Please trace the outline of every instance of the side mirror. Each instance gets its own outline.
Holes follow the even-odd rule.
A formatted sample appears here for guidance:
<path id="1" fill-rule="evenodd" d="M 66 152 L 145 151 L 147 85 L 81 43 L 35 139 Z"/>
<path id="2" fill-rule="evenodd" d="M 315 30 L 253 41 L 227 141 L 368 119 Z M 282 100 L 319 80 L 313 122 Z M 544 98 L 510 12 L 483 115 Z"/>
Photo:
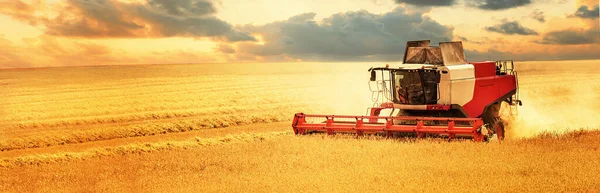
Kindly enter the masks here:
<path id="1" fill-rule="evenodd" d="M 370 82 L 371 81 L 376 81 L 376 72 L 373 70 L 371 70 Z"/>

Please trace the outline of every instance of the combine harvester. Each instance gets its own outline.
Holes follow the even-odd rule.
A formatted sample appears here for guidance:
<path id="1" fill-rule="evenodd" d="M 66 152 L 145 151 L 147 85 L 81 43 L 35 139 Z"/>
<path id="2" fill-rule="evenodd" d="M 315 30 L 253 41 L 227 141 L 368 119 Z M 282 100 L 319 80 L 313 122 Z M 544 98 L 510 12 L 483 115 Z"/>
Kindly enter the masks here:
<path id="1" fill-rule="evenodd" d="M 500 139 L 504 139 L 504 126 L 499 114 L 502 101 L 508 103 L 512 114 L 517 114 L 517 105 L 523 105 L 518 98 L 518 84 L 517 73 L 514 69 L 513 61 L 502 61 L 466 62 L 463 49 L 462 42 L 441 42 L 438 47 L 429 47 L 429 40 L 409 41 L 406 46 L 403 63 L 400 67 L 381 67 L 369 69 L 370 75 L 369 87 L 373 95 L 374 106 L 369 108 L 366 116 L 338 115 L 319 115 L 299 113 L 295 114 L 292 125 L 295 134 L 305 134 L 313 132 L 325 132 L 329 134 L 354 132 L 358 136 L 368 133 L 380 133 L 388 136 L 414 136 L 420 138 L 430 136 L 446 136 L 450 140 L 456 138 L 470 138 L 476 141 L 487 141 L 496 135 Z M 381 116 L 383 111 L 390 111 L 388 116 Z"/>

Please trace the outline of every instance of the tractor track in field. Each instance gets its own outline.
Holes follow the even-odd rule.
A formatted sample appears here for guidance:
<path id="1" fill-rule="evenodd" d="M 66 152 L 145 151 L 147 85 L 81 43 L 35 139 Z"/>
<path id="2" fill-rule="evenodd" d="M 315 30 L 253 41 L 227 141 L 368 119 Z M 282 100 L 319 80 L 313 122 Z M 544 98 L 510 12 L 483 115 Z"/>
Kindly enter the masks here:
<path id="1" fill-rule="evenodd" d="M 283 116 L 275 117 L 261 116 L 256 114 L 251 117 L 241 117 L 246 119 L 241 121 L 239 117 L 232 117 L 232 115 L 223 115 L 219 117 L 212 117 L 203 119 L 196 117 L 172 118 L 151 121 L 119 122 L 104 124 L 88 125 L 85 130 L 77 129 L 77 126 L 59 127 L 50 129 L 46 132 L 34 129 L 26 133 L 14 131 L 21 136 L 14 136 L 0 140 L 0 151 L 10 151 L 22 149 L 40 148 L 73 144 L 86 143 L 98 141 L 104 141 L 123 138 L 134 138 L 150 136 L 158 136 L 173 133 L 181 133 L 206 130 L 234 128 L 238 126 L 250 125 L 268 123 L 272 122 L 287 121 L 288 118 Z M 2 136 L 9 136 L 7 132 L 2 132 Z"/>
<path id="2" fill-rule="evenodd" d="M 144 121 L 182 118 L 195 117 L 199 118 L 208 116 L 212 118 L 217 117 L 230 116 L 235 114 L 257 112 L 269 112 L 270 109 L 279 109 L 283 107 L 294 107 L 299 108 L 307 105 L 304 103 L 289 103 L 281 102 L 283 103 L 263 104 L 260 106 L 252 106 L 250 107 L 240 106 L 202 108 L 194 108 L 182 109 L 177 111 L 157 110 L 154 111 L 150 110 L 125 113 L 113 113 L 109 115 L 81 115 L 75 119 L 66 119 L 62 117 L 44 119 L 40 119 L 35 121 L 23 121 L 15 123 L 14 121 L 0 121 L 0 125 L 4 126 L 5 129 L 13 130 L 32 129 L 40 128 L 42 127 L 47 128 L 71 126 L 75 126 L 116 123 L 124 123 Z M 215 116 L 216 114 L 220 116 Z"/>
<path id="3" fill-rule="evenodd" d="M 105 156 L 112 154 L 121 154 L 124 150 L 134 153 L 144 151 L 154 151 L 153 148 L 160 151 L 160 148 L 173 148 L 184 149 L 190 147 L 218 144 L 219 141 L 223 142 L 238 141 L 253 141 L 262 138 L 266 138 L 286 135 L 290 137 L 293 133 L 288 122 L 256 124 L 250 125 L 210 129 L 176 133 L 170 133 L 157 135 L 128 138 L 122 138 L 107 140 L 45 147 L 20 149 L 8 151 L 0 151 L 0 167 L 27 165 L 60 161 L 65 161 L 73 158 L 80 159 L 85 159 L 86 157 Z M 97 153 L 101 151 L 104 153 Z"/>

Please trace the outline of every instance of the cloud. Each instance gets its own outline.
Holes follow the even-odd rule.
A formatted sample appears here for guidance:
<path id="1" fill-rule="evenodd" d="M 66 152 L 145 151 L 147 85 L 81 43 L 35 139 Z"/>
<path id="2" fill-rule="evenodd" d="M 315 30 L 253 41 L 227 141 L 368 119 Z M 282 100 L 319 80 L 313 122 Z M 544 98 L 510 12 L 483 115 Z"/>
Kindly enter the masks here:
<path id="1" fill-rule="evenodd" d="M 485 42 L 479 41 L 474 41 L 463 36 L 457 36 L 458 40 L 462 41 L 463 43 L 466 42 L 476 44 L 482 44 Z"/>
<path id="2" fill-rule="evenodd" d="M 137 15 L 136 16 L 147 22 L 157 34 L 164 37 L 177 36 L 202 37 L 214 37 L 233 42 L 238 41 L 254 41 L 255 39 L 250 34 L 234 30 L 231 25 L 226 22 L 211 16 L 201 16 L 201 17 L 190 15 L 173 15 L 167 14 L 169 10 L 162 10 L 157 7 L 150 8 L 144 5 L 136 5 L 134 11 Z"/>
<path id="3" fill-rule="evenodd" d="M 484 61 L 507 60 L 505 59 L 511 60 L 509 59 L 517 60 L 512 53 L 499 51 L 494 49 L 490 49 L 484 52 L 483 51 L 479 51 L 467 49 L 465 49 L 465 58 L 469 61 Z"/>
<path id="4" fill-rule="evenodd" d="M 487 10 L 502 10 L 509 9 L 521 6 L 527 5 L 531 3 L 531 0 L 471 0 L 466 2 L 468 5 L 476 7 L 480 9 Z"/>
<path id="5" fill-rule="evenodd" d="M 215 51 L 228 54 L 231 54 L 236 52 L 232 45 L 228 44 L 222 43 L 220 45 L 219 43 L 215 49 Z"/>
<path id="6" fill-rule="evenodd" d="M 575 45 L 567 47 L 556 47 L 549 49 L 544 49 L 535 51 L 531 50 L 525 52 L 507 51 L 502 51 L 495 49 L 490 49 L 486 51 L 479 51 L 467 49 L 465 51 L 465 56 L 468 61 L 484 61 L 505 60 L 528 61 L 557 60 L 577 60 L 600 59 L 600 57 L 595 50 L 600 49 L 600 45 L 596 44 L 592 44 L 583 46 Z"/>
<path id="7" fill-rule="evenodd" d="M 186 16 L 199 15 L 201 16 L 206 15 L 210 15 L 216 13 L 216 10 L 211 2 L 203 0 L 194 1 L 186 0 L 179 0 L 175 1 L 169 0 L 149 0 L 148 3 L 151 7 L 158 9 L 165 10 L 168 14 L 172 15 L 181 16 Z"/>
<path id="8" fill-rule="evenodd" d="M 522 26 L 516 21 L 514 21 L 510 22 L 505 20 L 500 24 L 494 26 L 488 27 L 484 29 L 491 32 L 494 32 L 511 35 L 517 34 L 520 35 L 536 35 L 539 33 L 532 29 Z"/>
<path id="9" fill-rule="evenodd" d="M 30 66 L 31 64 L 27 61 L 25 60 L 20 51 L 22 51 L 9 40 L 4 37 L 4 35 L 0 34 L 0 47 L 0 68 L 15 68 L 21 66 Z"/>
<path id="10" fill-rule="evenodd" d="M 137 53 L 86 40 L 74 39 L 70 39 L 45 35 L 34 38 L 26 38 L 22 42 L 10 41 L 0 34 L 0 65 L 0 69 L 5 68 L 26 68 L 37 67 L 60 66 L 81 66 L 104 65 L 127 64 L 138 64 L 195 63 L 218 62 L 222 61 L 214 53 L 205 53 L 192 50 L 178 49 L 168 49 L 155 51 L 151 51 L 144 53 Z"/>
<path id="11" fill-rule="evenodd" d="M 587 44 L 591 44 L 600 43 L 600 27 L 595 27 L 590 29 L 570 29 L 554 31 L 549 32 L 544 34 L 542 41 L 537 41 L 537 43 L 544 44 L 555 44 L 566 45 Z"/>
<path id="12" fill-rule="evenodd" d="M 0 9 L 5 14 L 21 20 L 33 21 L 29 23 L 45 26 L 47 34 L 55 36 L 93 38 L 137 38 L 170 37 L 174 36 L 200 38 L 206 37 L 231 42 L 256 40 L 249 34 L 235 30 L 232 25 L 215 17 L 216 10 L 211 1 L 203 0 L 179 0 L 175 1 L 159 0 L 148 0 L 142 3 L 126 3 L 116 0 L 67 0 L 66 6 L 57 5 L 58 14 L 54 17 L 46 16 L 35 16 L 34 11 L 15 11 L 20 9 L 27 10 L 35 10 L 34 4 L 26 4 L 18 0 L 10 3 L 11 7 Z"/>
<path id="13" fill-rule="evenodd" d="M 546 22 L 545 21 L 545 17 L 543 12 L 538 9 L 534 10 L 530 15 L 530 17 L 542 23 Z"/>
<path id="14" fill-rule="evenodd" d="M 593 9 L 589 9 L 588 11 L 588 6 L 584 5 L 581 5 L 577 10 L 571 17 L 587 18 L 592 19 L 596 19 L 600 18 L 600 5 L 596 5 Z"/>
<path id="15" fill-rule="evenodd" d="M 455 4 L 455 0 L 395 0 L 396 3 L 404 3 L 419 6 L 451 6 Z"/>
<path id="16" fill-rule="evenodd" d="M 0 13 L 8 15 L 18 20 L 27 22 L 32 25 L 36 25 L 38 23 L 33 15 L 37 9 L 45 9 L 44 4 L 39 1 L 34 1 L 29 4 L 24 3 L 19 0 L 12 1 L 0 1 Z"/>
<path id="17" fill-rule="evenodd" d="M 91 65 L 111 62 L 117 60 L 124 60 L 118 54 L 114 54 L 111 49 L 103 45 L 82 41 L 78 41 L 70 43 L 62 43 L 54 37 L 45 35 L 40 36 L 36 38 L 30 38 L 24 39 L 23 44 L 17 44 L 0 36 L 0 41 L 4 46 L 0 47 L 0 68 L 23 68 L 34 67 L 57 66 L 82 65 Z"/>
<path id="18" fill-rule="evenodd" d="M 145 26 L 140 22 L 134 22 L 128 19 L 129 15 L 119 8 L 124 8 L 125 4 L 118 2 L 107 0 L 92 0 L 88 1 L 82 0 L 69 0 L 69 7 L 64 7 L 62 12 L 55 18 L 40 18 L 44 21 L 43 24 L 47 29 L 47 34 L 56 36 L 79 37 L 88 37 L 92 38 L 103 37 L 134 37 L 139 32 L 144 30 Z"/>
<path id="19" fill-rule="evenodd" d="M 293 59 L 331 61 L 350 61 L 401 60 L 405 47 L 406 41 L 413 40 L 431 39 L 433 42 L 448 41 L 452 40 L 454 28 L 440 24 L 421 13 L 415 13 L 407 14 L 403 8 L 399 7 L 390 12 L 381 14 L 373 14 L 366 11 L 351 11 L 332 15 L 318 22 L 314 20 L 315 14 L 311 13 L 300 14 L 283 21 L 278 21 L 261 25 L 245 25 L 240 27 L 243 31 L 247 31 L 253 34 L 260 34 L 263 44 L 243 42 L 236 44 L 237 52 L 241 54 L 252 55 L 265 58 L 284 56 Z"/>

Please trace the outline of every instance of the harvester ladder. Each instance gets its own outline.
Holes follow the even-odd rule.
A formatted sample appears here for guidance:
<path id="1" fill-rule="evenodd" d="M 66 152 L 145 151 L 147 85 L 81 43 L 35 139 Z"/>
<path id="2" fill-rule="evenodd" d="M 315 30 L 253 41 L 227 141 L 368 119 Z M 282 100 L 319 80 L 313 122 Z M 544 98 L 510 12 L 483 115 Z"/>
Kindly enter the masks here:
<path id="1" fill-rule="evenodd" d="M 382 103 L 393 101 L 392 100 L 390 95 L 391 91 L 391 76 L 392 75 L 388 74 L 387 79 L 383 71 L 381 71 L 381 79 L 373 81 L 369 81 L 368 86 L 369 84 L 369 90 L 371 91 L 372 95 L 371 94 L 371 99 L 373 103 L 372 107 L 368 107 L 365 115 L 371 115 L 372 109 L 377 108 L 379 108 Z M 392 111 L 390 112 L 390 116 L 394 113 L 394 109 L 392 107 Z"/>
<path id="2" fill-rule="evenodd" d="M 386 78 L 385 74 L 382 70 L 381 79 L 374 81 L 370 81 L 369 84 L 369 89 L 372 93 L 371 98 L 373 103 L 373 107 L 379 107 L 380 104 L 383 103 L 392 101 L 390 94 L 391 92 L 391 77 L 388 73 Z"/>
<path id="3" fill-rule="evenodd" d="M 514 115 L 518 115 L 518 106 L 520 105 L 519 94 L 519 90 L 518 74 L 516 70 L 514 70 L 514 64 L 512 60 L 511 61 L 511 69 L 510 74 L 513 75 L 514 75 L 516 83 L 516 90 L 515 94 L 511 96 L 511 103 L 512 101 L 511 108 L 511 114 Z"/>
<path id="4" fill-rule="evenodd" d="M 382 80 L 377 80 L 374 85 L 369 82 L 369 88 L 372 94 L 371 95 L 371 99 L 373 103 L 373 107 L 377 107 L 380 105 L 380 101 L 384 100 L 383 99 L 383 93 L 385 89 L 382 86 Z"/>
<path id="5" fill-rule="evenodd" d="M 516 93 L 515 95 L 513 95 L 511 100 L 512 102 L 512 104 L 510 106 L 511 110 L 510 108 L 511 115 L 518 115 L 518 97 Z"/>

